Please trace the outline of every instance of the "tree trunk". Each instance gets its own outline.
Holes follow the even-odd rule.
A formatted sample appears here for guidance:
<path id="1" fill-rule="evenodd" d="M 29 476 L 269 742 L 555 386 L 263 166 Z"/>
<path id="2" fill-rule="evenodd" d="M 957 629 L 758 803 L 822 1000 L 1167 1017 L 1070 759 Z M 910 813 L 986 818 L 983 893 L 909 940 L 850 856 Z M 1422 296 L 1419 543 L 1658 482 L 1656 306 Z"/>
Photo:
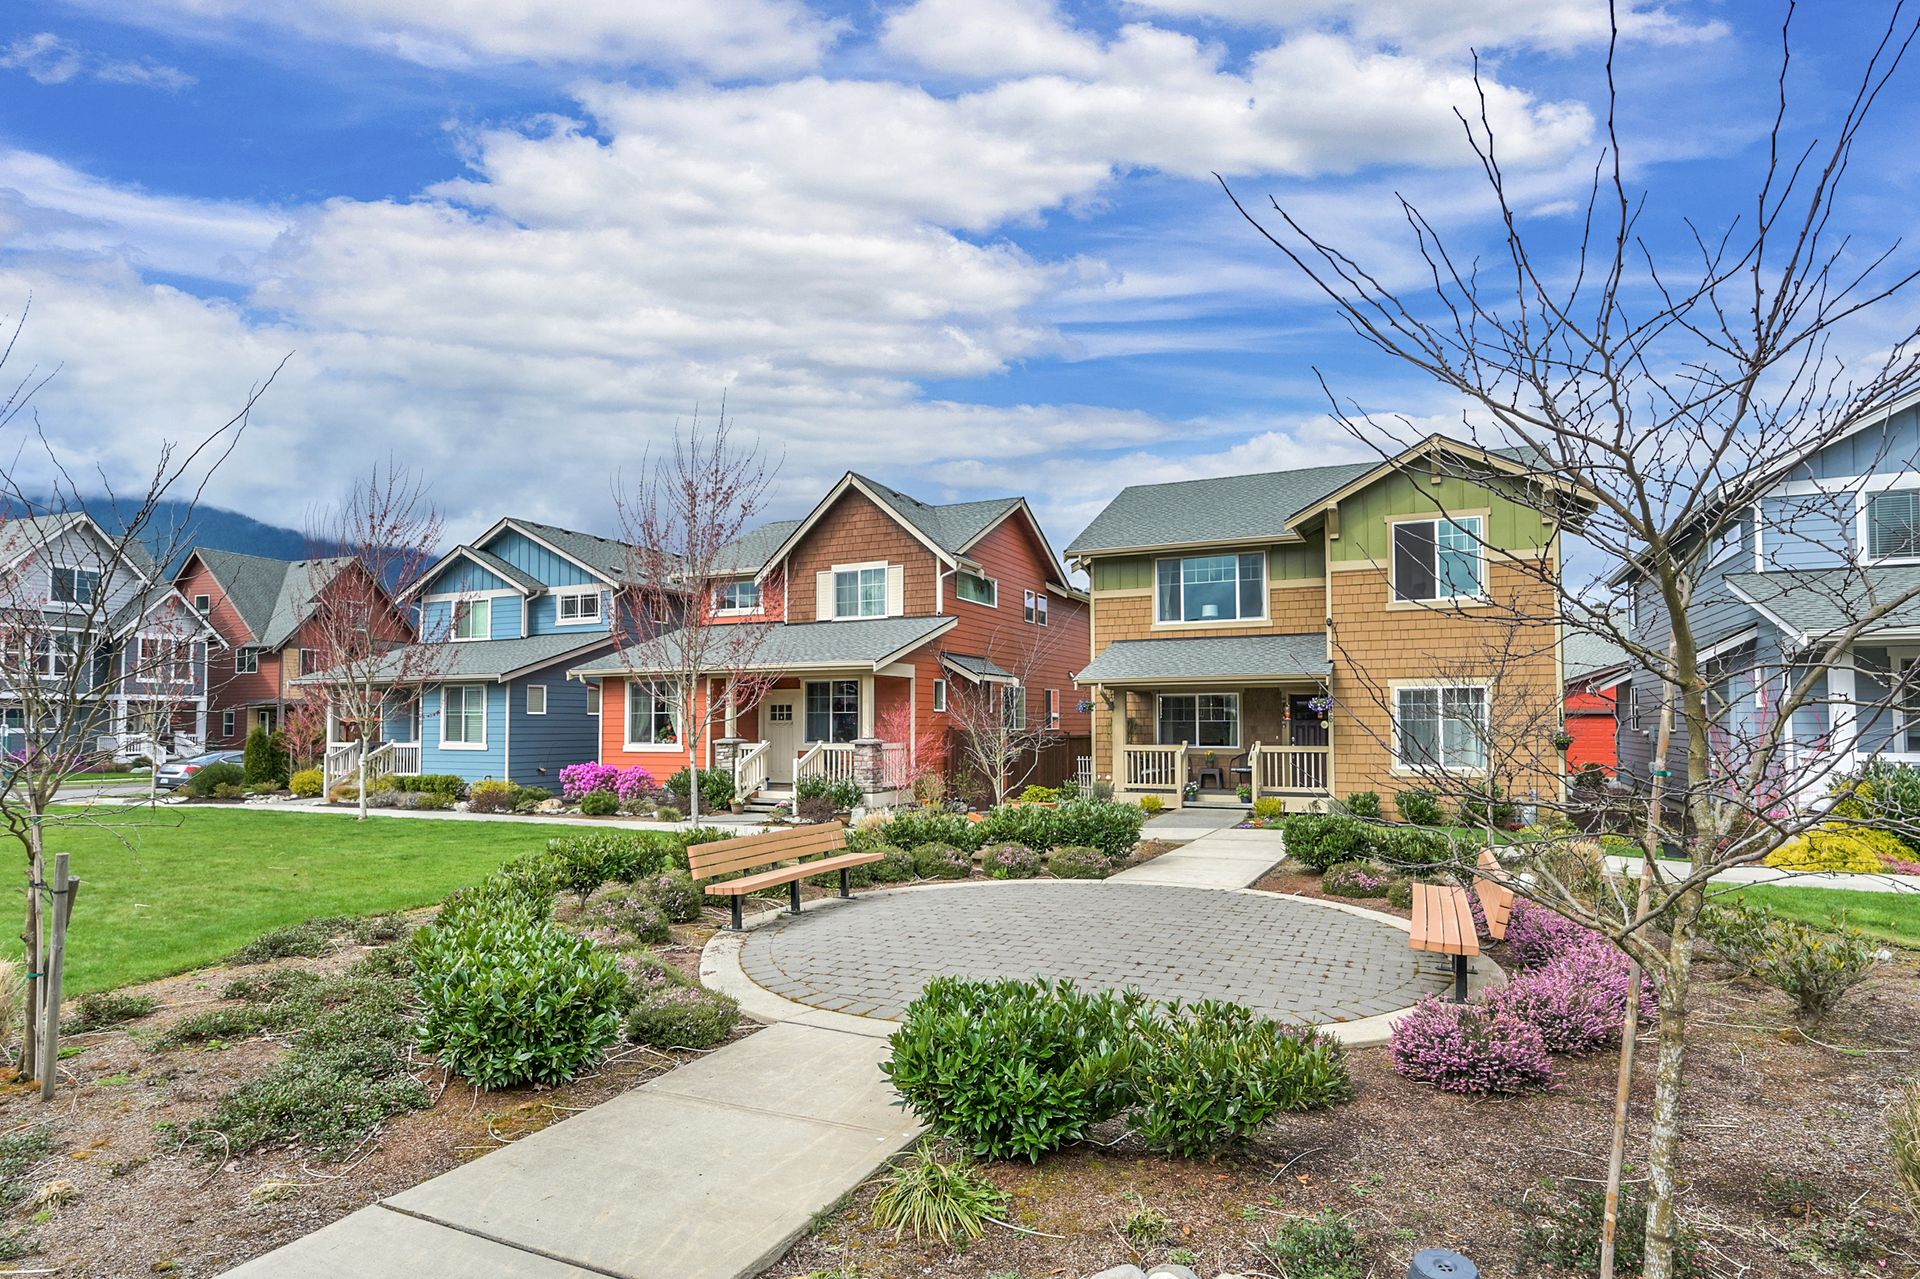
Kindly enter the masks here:
<path id="1" fill-rule="evenodd" d="M 28 820 L 29 859 L 29 886 L 22 939 L 24 946 L 23 960 L 27 971 L 25 1023 L 20 1074 L 34 1078 L 39 1058 L 41 1004 L 44 981 L 42 977 L 41 896 L 38 885 L 43 881 L 44 847 L 43 815 L 36 807 Z"/>
<path id="2" fill-rule="evenodd" d="M 1675 1250 L 1679 1225 L 1677 1199 L 1680 1182 L 1679 1156 L 1682 1141 L 1680 1102 L 1687 1042 L 1687 1021 L 1694 942 L 1694 920 L 1701 903 L 1701 890 L 1693 889 L 1674 904 L 1665 970 L 1661 975 L 1657 1045 L 1656 1086 L 1651 1116 L 1648 1157 L 1649 1199 L 1643 1279 L 1675 1279 Z"/>
<path id="3" fill-rule="evenodd" d="M 367 770 L 366 749 L 367 742 L 364 732 L 359 740 L 361 748 L 357 758 L 358 793 L 357 798 L 357 820 L 362 821 L 366 820 L 369 814 L 367 788 Z"/>

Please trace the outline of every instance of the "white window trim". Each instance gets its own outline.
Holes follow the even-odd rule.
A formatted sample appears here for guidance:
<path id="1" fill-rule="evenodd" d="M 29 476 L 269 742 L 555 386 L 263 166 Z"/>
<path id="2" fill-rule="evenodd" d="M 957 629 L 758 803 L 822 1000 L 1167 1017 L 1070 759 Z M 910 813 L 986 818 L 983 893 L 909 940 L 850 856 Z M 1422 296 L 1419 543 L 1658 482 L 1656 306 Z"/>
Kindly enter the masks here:
<path id="1" fill-rule="evenodd" d="M 984 575 L 956 569 L 954 593 L 956 600 L 977 607 L 998 609 L 998 579 Z M 971 577 L 986 582 L 990 588 L 992 597 L 991 601 L 981 601 L 970 598 L 961 593 L 959 582 L 961 576 Z"/>
<path id="2" fill-rule="evenodd" d="M 492 595 L 481 595 L 456 597 L 450 606 L 448 641 L 458 643 L 484 642 L 492 638 Z M 458 610 L 461 604 L 467 604 L 471 614 L 471 605 L 485 602 L 487 609 L 487 624 L 482 634 L 473 636 L 462 636 L 458 633 L 459 627 L 459 617 Z"/>
<path id="3" fill-rule="evenodd" d="M 196 593 L 193 597 L 193 606 L 195 611 L 203 616 L 209 615 L 211 608 L 211 598 L 209 594 L 203 593 Z"/>
<path id="4" fill-rule="evenodd" d="M 1872 556 L 1871 551 L 1871 529 L 1870 507 L 1873 499 L 1893 492 L 1920 491 L 1920 477 L 1907 477 L 1915 479 L 1913 483 L 1889 483 L 1855 493 L 1856 550 L 1859 563 L 1869 566 L 1883 566 L 1920 564 L 1920 554 L 1903 556 Z"/>
<path id="5" fill-rule="evenodd" d="M 757 615 L 765 612 L 765 599 L 764 588 L 750 578 L 743 578 L 739 580 L 714 586 L 715 597 L 711 604 L 712 616 L 746 616 Z M 743 585 L 753 585 L 758 593 L 760 604 L 750 607 L 721 606 L 718 602 L 720 595 L 731 588 Z"/>
<path id="6" fill-rule="evenodd" d="M 236 713 L 232 710 L 221 711 L 221 740 L 232 740 L 235 734 L 236 724 Z"/>
<path id="7" fill-rule="evenodd" d="M 1405 764 L 1400 755 L 1400 714 L 1399 697 L 1403 691 L 1478 688 L 1483 694 L 1482 704 L 1486 735 L 1491 736 L 1492 697 L 1490 684 L 1483 681 L 1454 681 L 1430 679 L 1422 680 L 1390 681 L 1389 687 L 1392 700 L 1391 729 L 1392 773 L 1404 776 L 1432 776 L 1436 771 L 1454 775 L 1476 777 L 1488 775 L 1488 768 L 1448 768 L 1438 762 Z M 1490 741 L 1485 745 L 1491 762 L 1492 746 Z"/>
<path id="8" fill-rule="evenodd" d="M 486 691 L 488 686 L 483 683 L 463 683 L 442 685 L 440 689 L 439 748 L 443 750 L 470 751 L 483 751 L 487 749 L 489 732 L 488 715 L 490 699 Z M 446 694 L 450 687 L 460 687 L 466 689 L 477 688 L 481 690 L 481 700 L 482 710 L 481 721 L 482 739 L 477 743 L 449 741 L 446 734 L 449 717 L 447 713 Z"/>
<path id="9" fill-rule="evenodd" d="M 937 713 L 943 713 L 947 711 L 948 705 L 948 692 L 947 681 L 943 678 L 937 678 L 932 681 L 932 709 Z"/>
<path id="10" fill-rule="evenodd" d="M 602 684 L 589 682 L 585 685 L 587 698 L 586 704 L 587 708 L 586 713 L 591 716 L 598 717 L 602 712 L 604 691 Z"/>
<path id="11" fill-rule="evenodd" d="M 1191 693 L 1156 694 L 1154 709 L 1154 734 L 1157 739 L 1162 716 L 1161 711 L 1162 703 L 1168 698 L 1194 698 L 1196 702 L 1196 737 L 1197 733 L 1197 699 L 1201 696 L 1218 696 L 1230 698 L 1234 704 L 1234 741 L 1228 744 L 1203 745 L 1198 743 L 1187 743 L 1192 749 L 1206 751 L 1240 750 L 1244 739 L 1244 705 L 1242 695 L 1236 691 L 1207 692 L 1197 690 Z M 1172 745 L 1176 743 L 1155 743 L 1162 745 Z"/>
<path id="12" fill-rule="evenodd" d="M 259 648 L 251 646 L 239 646 L 234 649 L 234 670 L 236 674 L 257 674 L 259 670 Z M 242 657 L 251 658 L 251 666 L 242 667 Z"/>
<path id="13" fill-rule="evenodd" d="M 1490 558 L 1486 541 L 1486 529 L 1489 511 L 1464 511 L 1443 515 L 1402 515 L 1389 517 L 1387 545 L 1388 608 L 1425 608 L 1435 605 L 1463 605 L 1486 604 L 1491 602 Z M 1430 523 L 1435 525 L 1436 549 L 1436 590 L 1438 586 L 1437 544 L 1438 526 L 1442 522 L 1460 525 L 1469 520 L 1476 522 L 1478 528 L 1472 532 L 1473 547 L 1478 559 L 1479 592 L 1471 595 L 1441 595 L 1428 598 L 1404 598 L 1399 595 L 1395 570 L 1396 554 L 1395 539 L 1397 526 L 1409 523 Z"/>
<path id="14" fill-rule="evenodd" d="M 50 608 L 61 608 L 69 610 L 83 610 L 91 608 L 99 599 L 102 592 L 108 589 L 108 576 L 102 569 L 83 565 L 55 565 L 49 568 L 47 600 Z M 61 600 L 56 598 L 55 578 L 60 573 L 93 574 L 92 600 Z"/>
<path id="15" fill-rule="evenodd" d="M 633 721 L 632 708 L 632 689 L 638 685 L 645 685 L 650 681 L 629 679 L 623 687 L 622 706 L 622 723 L 623 750 L 636 753 L 684 753 L 685 745 L 682 740 L 670 743 L 634 741 L 631 731 Z M 676 709 L 671 717 L 676 737 L 684 738 L 680 716 Z"/>
<path id="16" fill-rule="evenodd" d="M 1049 688 L 1043 691 L 1043 715 L 1047 728 L 1057 725 L 1062 721 L 1061 701 L 1058 689 Z"/>
<path id="17" fill-rule="evenodd" d="M 891 616 L 888 606 L 887 594 L 889 589 L 888 577 L 892 566 L 888 560 L 862 562 L 831 565 L 827 571 L 833 576 L 834 606 L 833 620 L 869 620 Z M 870 570 L 879 570 L 882 574 L 882 611 L 876 614 L 865 613 L 843 614 L 839 611 L 837 577 L 843 573 L 857 573 Z"/>
<path id="18" fill-rule="evenodd" d="M 1050 598 L 1046 591 L 1035 591 L 1034 596 L 1034 624 L 1045 629 L 1050 626 Z M 1263 590 L 1263 600 L 1266 594 Z"/>
<path id="19" fill-rule="evenodd" d="M 604 602 L 600 588 L 557 590 L 553 592 L 555 601 L 555 627 L 584 627 L 601 625 L 604 620 Z M 566 600 L 582 600 L 591 598 L 594 602 L 594 612 L 591 617 L 579 616 L 567 618 L 562 615 L 562 602 Z"/>
<path id="20" fill-rule="evenodd" d="M 525 713 L 530 716 L 545 716 L 548 711 L 548 690 L 546 684 L 527 684 L 525 688 Z M 540 708 L 537 710 L 533 709 L 533 694 L 537 690 L 539 694 Z"/>
<path id="21" fill-rule="evenodd" d="M 1154 557 L 1150 588 L 1153 601 L 1153 629 L 1184 629 L 1234 627 L 1256 627 L 1270 623 L 1272 582 L 1270 557 L 1266 547 L 1210 551 L 1196 551 L 1188 554 Z M 1163 618 L 1160 611 L 1162 603 L 1159 583 L 1160 563 L 1167 561 L 1183 562 L 1192 558 L 1210 558 L 1216 555 L 1230 555 L 1238 559 L 1239 555 L 1259 553 L 1261 560 L 1260 615 L 1241 615 L 1233 618 L 1184 620 Z M 1236 608 L 1238 600 L 1238 580 L 1236 575 Z M 1182 587 L 1184 604 L 1184 581 Z"/>

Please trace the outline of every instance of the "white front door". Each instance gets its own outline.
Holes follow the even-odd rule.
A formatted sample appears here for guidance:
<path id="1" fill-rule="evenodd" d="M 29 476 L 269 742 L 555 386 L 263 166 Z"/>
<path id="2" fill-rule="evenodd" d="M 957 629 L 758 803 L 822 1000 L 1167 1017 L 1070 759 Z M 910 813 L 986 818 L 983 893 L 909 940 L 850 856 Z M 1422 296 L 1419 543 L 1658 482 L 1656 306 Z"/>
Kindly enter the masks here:
<path id="1" fill-rule="evenodd" d="M 761 709 L 768 749 L 768 781 L 782 784 L 791 784 L 793 780 L 793 765 L 801 740 L 799 712 L 800 695 L 797 691 L 787 690 L 772 693 L 763 701 Z"/>

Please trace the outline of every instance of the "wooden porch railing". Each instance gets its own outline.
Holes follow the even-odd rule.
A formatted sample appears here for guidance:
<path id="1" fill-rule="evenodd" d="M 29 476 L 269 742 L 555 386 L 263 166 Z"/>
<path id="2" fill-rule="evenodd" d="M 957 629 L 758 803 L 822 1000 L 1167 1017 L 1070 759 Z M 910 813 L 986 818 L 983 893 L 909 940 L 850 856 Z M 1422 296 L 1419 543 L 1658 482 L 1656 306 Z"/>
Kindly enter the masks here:
<path id="1" fill-rule="evenodd" d="M 816 742 L 796 757 L 794 772 L 795 784 L 816 776 L 834 780 L 851 780 L 854 776 L 855 747 L 850 743 Z"/>
<path id="2" fill-rule="evenodd" d="M 1169 791 L 1179 795 L 1185 787 L 1187 770 L 1186 766 L 1187 744 L 1175 745 L 1127 745 L 1122 747 L 1121 786 L 1128 790 Z"/>
<path id="3" fill-rule="evenodd" d="M 1266 746 L 1257 742 L 1249 749 L 1249 761 L 1254 799 L 1266 795 L 1325 797 L 1330 795 L 1331 751 L 1330 746 Z"/>
<path id="4" fill-rule="evenodd" d="M 328 749 L 323 757 L 323 793 L 330 792 L 335 785 L 357 775 L 363 743 L 358 739 L 338 744 Z"/>
<path id="5" fill-rule="evenodd" d="M 743 802 L 751 798 L 766 785 L 768 774 L 769 742 L 760 741 L 747 744 L 739 748 L 734 758 L 735 796 Z"/>

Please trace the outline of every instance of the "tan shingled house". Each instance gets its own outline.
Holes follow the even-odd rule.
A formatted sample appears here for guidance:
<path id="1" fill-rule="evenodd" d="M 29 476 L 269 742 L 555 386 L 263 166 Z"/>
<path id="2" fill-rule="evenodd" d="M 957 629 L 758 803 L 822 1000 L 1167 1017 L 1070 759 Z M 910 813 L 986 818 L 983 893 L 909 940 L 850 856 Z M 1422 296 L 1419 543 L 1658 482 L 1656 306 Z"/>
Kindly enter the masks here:
<path id="1" fill-rule="evenodd" d="M 1558 572 L 1560 528 L 1538 513 L 1545 503 L 1513 497 L 1559 481 L 1506 456 L 1435 435 L 1389 460 L 1130 487 L 1119 494 L 1066 550 L 1091 581 L 1091 660 L 1076 679 L 1092 703 L 1092 771 L 1123 795 L 1157 794 L 1176 805 L 1196 785 L 1201 800 L 1236 802 L 1238 788 L 1283 798 L 1291 810 L 1318 810 L 1331 798 L 1370 789 L 1386 800 L 1442 770 L 1452 780 L 1494 774 L 1516 799 L 1558 797 L 1562 775 L 1552 755 L 1561 690 L 1560 631 L 1551 575 Z"/>

